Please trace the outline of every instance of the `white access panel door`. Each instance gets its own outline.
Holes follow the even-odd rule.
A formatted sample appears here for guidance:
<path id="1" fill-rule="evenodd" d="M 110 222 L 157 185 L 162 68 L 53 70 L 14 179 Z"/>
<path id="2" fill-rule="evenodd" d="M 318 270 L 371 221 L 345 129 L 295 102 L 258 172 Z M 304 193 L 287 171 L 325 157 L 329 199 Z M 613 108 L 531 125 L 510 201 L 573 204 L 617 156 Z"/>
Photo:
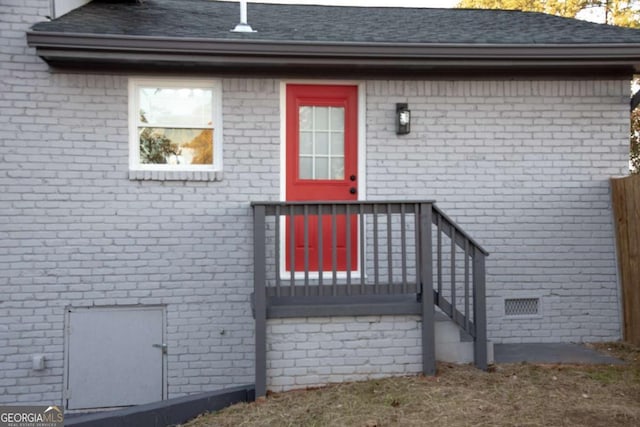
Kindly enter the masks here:
<path id="1" fill-rule="evenodd" d="M 67 409 L 82 409 L 115 407 L 142 404 L 163 399 L 163 339 L 164 311 L 162 307 L 141 308 L 132 306 L 131 308 L 92 308 L 68 310 L 67 346 Z"/>

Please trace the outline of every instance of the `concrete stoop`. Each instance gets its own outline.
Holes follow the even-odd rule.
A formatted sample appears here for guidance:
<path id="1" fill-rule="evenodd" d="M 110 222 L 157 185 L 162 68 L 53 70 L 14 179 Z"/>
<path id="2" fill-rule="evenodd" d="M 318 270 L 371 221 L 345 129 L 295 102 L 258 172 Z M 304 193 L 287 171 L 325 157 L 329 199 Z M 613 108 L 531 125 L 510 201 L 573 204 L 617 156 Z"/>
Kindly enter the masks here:
<path id="1" fill-rule="evenodd" d="M 454 322 L 445 315 L 441 313 L 436 313 L 435 318 L 435 346 L 436 360 L 446 362 L 461 364 L 474 363 L 474 345 L 473 338 L 460 329 Z M 487 358 L 489 364 L 494 363 L 494 346 L 492 342 L 488 340 L 487 345 Z"/>

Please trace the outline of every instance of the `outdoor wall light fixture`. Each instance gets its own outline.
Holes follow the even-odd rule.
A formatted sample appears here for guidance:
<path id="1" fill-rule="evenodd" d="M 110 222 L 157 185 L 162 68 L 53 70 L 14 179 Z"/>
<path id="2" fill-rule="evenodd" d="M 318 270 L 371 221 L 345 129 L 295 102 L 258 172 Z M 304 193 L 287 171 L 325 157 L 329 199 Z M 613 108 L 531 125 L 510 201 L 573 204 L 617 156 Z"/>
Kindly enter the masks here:
<path id="1" fill-rule="evenodd" d="M 410 129 L 411 113 L 408 107 L 408 103 L 396 103 L 396 134 L 401 135 L 410 134 Z"/>

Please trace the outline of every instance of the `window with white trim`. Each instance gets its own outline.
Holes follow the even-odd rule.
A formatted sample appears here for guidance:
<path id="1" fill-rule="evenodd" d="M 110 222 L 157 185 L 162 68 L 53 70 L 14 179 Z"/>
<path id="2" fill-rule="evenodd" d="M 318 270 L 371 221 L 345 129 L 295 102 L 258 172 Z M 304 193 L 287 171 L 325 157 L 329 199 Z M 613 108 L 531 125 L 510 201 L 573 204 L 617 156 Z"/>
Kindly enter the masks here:
<path id="1" fill-rule="evenodd" d="M 190 172 L 220 171 L 222 167 L 222 140 L 221 89 L 219 81 L 190 79 L 131 79 L 129 87 L 130 155 L 130 169 L 137 171 Z"/>

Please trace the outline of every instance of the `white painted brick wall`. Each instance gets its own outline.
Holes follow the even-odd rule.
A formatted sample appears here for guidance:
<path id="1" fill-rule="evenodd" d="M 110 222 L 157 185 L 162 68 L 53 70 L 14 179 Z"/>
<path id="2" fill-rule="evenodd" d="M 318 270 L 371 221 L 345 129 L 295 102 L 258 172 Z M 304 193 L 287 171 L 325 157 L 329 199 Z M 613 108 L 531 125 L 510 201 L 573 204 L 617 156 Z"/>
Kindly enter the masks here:
<path id="1" fill-rule="evenodd" d="M 25 29 L 50 13 L 48 0 L 3 0 L 0 29 L 0 288 L 0 403 L 61 403 L 63 386 L 64 310 L 66 306 L 161 304 L 167 305 L 168 379 L 169 397 L 253 381 L 253 324 L 249 304 L 252 275 L 249 201 L 279 199 L 280 130 L 278 81 L 269 79 L 223 79 L 224 148 L 224 179 L 219 182 L 145 182 L 128 180 L 127 75 L 52 72 L 26 45 Z M 619 338 L 619 313 L 607 177 L 623 173 L 627 165 L 628 91 L 627 81 L 440 81 L 427 82 L 367 81 L 367 186 L 369 199 L 433 199 L 492 253 L 488 260 L 489 336 L 496 342 L 605 340 Z M 502 319 L 502 297 L 531 293 L 542 294 L 545 309 L 540 319 Z M 412 134 L 400 137 L 394 134 L 394 102 L 408 102 L 413 113 Z M 31 354 L 46 354 L 48 368 L 41 372 L 31 371 Z"/>
<path id="2" fill-rule="evenodd" d="M 277 199 L 279 192 L 279 86 L 275 80 L 223 80 L 225 125 L 223 182 L 135 181 L 128 180 L 127 76 L 52 72 L 26 45 L 25 32 L 29 25 L 49 14 L 48 1 L 3 1 L 0 19 L 0 204 L 0 403 L 28 402 L 45 404 L 62 401 L 64 358 L 64 307 L 69 306 L 160 304 L 167 306 L 168 397 L 254 382 L 253 325 L 249 301 L 252 285 L 250 200 Z M 41 372 L 31 371 L 31 354 L 46 354 L 47 369 Z"/>
<path id="3" fill-rule="evenodd" d="M 291 389 L 318 386 L 325 384 L 401 375 L 411 375 L 421 372 L 422 366 L 421 331 L 421 321 L 419 316 L 346 316 L 348 317 L 272 319 L 267 321 L 267 389 L 274 391 L 282 391 Z"/>
<path id="4" fill-rule="evenodd" d="M 376 81 L 367 83 L 367 186 L 369 199 L 402 198 L 435 199 L 440 206 L 492 254 L 487 260 L 487 282 L 489 337 L 496 342 L 517 342 L 600 341 L 620 338 L 618 294 L 608 177 L 628 173 L 629 85 L 627 81 L 576 80 L 572 81 L 513 81 Z M 540 318 L 504 319 L 503 297 L 524 297 L 529 294 L 542 297 L 545 309 Z M 393 110 L 396 102 L 408 102 L 412 113 L 411 135 L 395 136 Z"/>

